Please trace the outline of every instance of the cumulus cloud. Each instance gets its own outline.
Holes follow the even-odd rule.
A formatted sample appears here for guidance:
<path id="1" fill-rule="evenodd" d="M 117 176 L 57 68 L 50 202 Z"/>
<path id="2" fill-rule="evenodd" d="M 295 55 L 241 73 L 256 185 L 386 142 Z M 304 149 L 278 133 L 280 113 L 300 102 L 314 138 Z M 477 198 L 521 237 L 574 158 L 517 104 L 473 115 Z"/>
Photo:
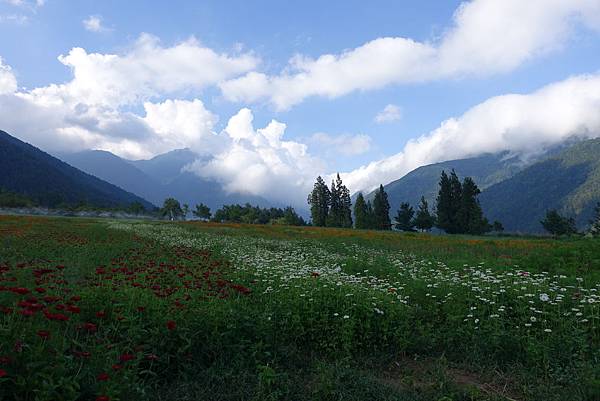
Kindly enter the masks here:
<path id="1" fill-rule="evenodd" d="M 0 56 L 0 95 L 15 92 L 17 89 L 17 81 L 14 75 L 10 66 L 4 64 L 2 59 Z"/>
<path id="2" fill-rule="evenodd" d="M 418 138 L 409 141 L 402 151 L 392 156 L 366 165 L 342 175 L 344 180 L 352 191 L 366 191 L 399 178 L 419 166 L 441 161 L 474 156 L 484 153 L 508 150 L 523 157 L 542 151 L 573 136 L 586 137 L 600 137 L 600 74 L 573 77 L 563 81 L 546 86 L 530 94 L 510 94 L 491 98 L 469 110 L 460 117 L 446 120 L 435 130 Z"/>
<path id="3" fill-rule="evenodd" d="M 312 185 L 315 177 L 323 171 L 324 165 L 308 154 L 306 145 L 293 141 L 283 140 L 286 124 L 273 120 L 263 129 L 255 129 L 253 125 L 253 114 L 249 109 L 243 108 L 229 120 L 225 130 L 218 136 L 224 145 L 221 152 L 215 153 L 209 162 L 199 160 L 187 167 L 189 170 L 205 178 L 215 180 L 221 183 L 226 191 L 264 196 L 276 201 L 285 202 L 304 207 L 306 194 Z"/>
<path id="4" fill-rule="evenodd" d="M 367 135 L 363 134 L 352 135 L 348 134 L 334 135 L 320 132 L 312 135 L 310 141 L 321 148 L 325 148 L 326 153 L 337 153 L 346 156 L 353 156 L 362 154 L 368 152 L 371 147 L 371 137 Z"/>
<path id="5" fill-rule="evenodd" d="M 392 104 L 389 104 L 384 107 L 384 109 L 378 113 L 375 117 L 375 122 L 379 123 L 379 124 L 391 122 L 400 120 L 402 117 L 402 112 L 400 107 Z"/>
<path id="6" fill-rule="evenodd" d="M 462 3 L 455 13 L 453 25 L 437 40 L 429 42 L 419 42 L 403 37 L 378 38 L 356 48 L 337 54 L 326 54 L 315 59 L 300 55 L 293 57 L 281 74 L 273 75 L 253 71 L 241 77 L 229 80 L 220 85 L 224 97 L 232 101 L 256 102 L 266 100 L 280 110 L 285 110 L 311 96 L 333 98 L 359 90 L 372 90 L 392 84 L 413 83 L 469 75 L 478 76 L 506 72 L 537 56 L 560 48 L 572 36 L 577 26 L 582 25 L 592 29 L 600 29 L 600 0 L 531 0 L 524 2 L 520 0 L 475 0 Z"/>
<path id="7" fill-rule="evenodd" d="M 110 54 L 88 53 L 84 48 L 74 48 L 66 55 L 59 56 L 59 61 L 73 71 L 73 78 L 70 82 L 60 85 L 52 85 L 34 90 L 33 95 L 40 97 L 59 97 L 67 102 L 71 100 L 92 104 L 114 107 L 135 103 L 154 97 L 188 91 L 197 91 L 231 77 L 239 75 L 256 67 L 259 61 L 250 54 L 241 54 L 234 56 L 217 53 L 213 50 L 203 46 L 193 38 L 170 47 L 163 47 L 155 36 L 143 34 L 125 54 Z"/>
<path id="8" fill-rule="evenodd" d="M 102 17 L 100 16 L 92 15 L 82 21 L 82 23 L 85 29 L 91 32 L 101 33 L 102 32 L 106 32 L 110 30 L 110 29 L 104 26 L 102 22 Z"/>

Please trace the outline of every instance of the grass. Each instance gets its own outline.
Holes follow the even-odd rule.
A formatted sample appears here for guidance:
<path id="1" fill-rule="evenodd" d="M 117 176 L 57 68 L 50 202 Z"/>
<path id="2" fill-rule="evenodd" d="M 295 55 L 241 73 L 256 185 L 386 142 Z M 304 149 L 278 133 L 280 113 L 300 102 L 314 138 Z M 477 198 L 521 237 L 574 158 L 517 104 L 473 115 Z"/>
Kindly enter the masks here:
<path id="1" fill-rule="evenodd" d="M 39 400 L 367 400 L 593 400 L 600 399 L 600 241 L 591 239 L 487 238 L 388 233 L 354 230 L 199 223 L 171 223 L 61 218 L 0 216 L 0 399 Z"/>

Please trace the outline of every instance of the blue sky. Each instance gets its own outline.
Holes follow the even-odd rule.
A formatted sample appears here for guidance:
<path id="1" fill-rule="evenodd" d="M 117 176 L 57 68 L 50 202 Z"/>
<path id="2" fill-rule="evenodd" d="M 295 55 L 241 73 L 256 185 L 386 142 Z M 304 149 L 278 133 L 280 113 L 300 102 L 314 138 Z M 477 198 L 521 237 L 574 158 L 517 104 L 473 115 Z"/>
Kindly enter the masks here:
<path id="1" fill-rule="evenodd" d="M 176 90 L 156 91 L 144 98 L 117 104 L 102 104 L 116 113 L 133 113 L 133 119 L 145 118 L 144 102 L 160 103 L 168 100 L 201 101 L 212 133 L 220 134 L 242 107 L 252 111 L 254 129 L 266 127 L 273 118 L 287 125 L 283 139 L 306 145 L 312 160 L 291 163 L 292 170 L 318 164 L 324 174 L 342 170 L 358 190 L 386 179 L 398 178 L 410 167 L 436 160 L 425 158 L 393 167 L 373 166 L 374 173 L 364 171 L 368 163 L 395 159 L 411 139 L 435 133 L 448 118 L 459 119 L 470 109 L 494 97 L 512 93 L 528 95 L 548 85 L 586 74 L 596 75 L 600 67 L 599 6 L 596 0 L 533 0 L 524 11 L 516 0 L 436 1 L 313 1 L 293 2 L 271 1 L 66 1 L 0 0 L 0 58 L 18 83 L 17 95 L 54 84 L 65 85 L 74 80 L 74 71 L 86 64 L 91 53 L 123 55 L 133 54 L 142 34 L 153 35 L 153 50 L 173 47 L 195 38 L 194 46 L 233 58 L 244 55 L 254 58 L 253 64 L 209 84 L 177 86 Z M 428 68 L 429 56 L 416 57 L 416 71 L 390 78 L 373 78 L 378 83 L 353 86 L 352 77 L 336 83 L 332 90 L 327 82 L 315 83 L 316 90 L 303 90 L 322 77 L 335 77 L 336 71 L 309 75 L 300 90 L 287 81 L 279 86 L 270 84 L 258 92 L 244 84 L 240 92 L 225 91 L 220 84 L 257 72 L 267 81 L 299 73 L 289 61 L 299 53 L 310 63 L 329 53 L 339 57 L 385 37 L 412 41 L 398 57 L 408 56 L 426 46 L 441 54 L 451 32 L 458 31 L 456 43 L 446 46 L 464 58 L 454 55 L 440 67 L 450 66 L 447 73 L 426 72 L 424 78 L 417 70 Z M 166 140 L 160 145 L 131 144 L 132 133 L 124 133 L 120 141 L 117 125 L 110 134 L 81 131 L 89 128 L 58 125 L 55 129 L 65 140 L 36 137 L 22 121 L 7 126 L 25 132 L 11 132 L 45 148 L 61 143 L 61 150 L 79 150 L 85 146 L 105 148 L 126 157 L 148 156 L 186 144 L 185 140 Z M 223 164 L 202 168 L 201 175 L 220 180 L 232 191 L 240 190 L 236 173 L 221 171 L 248 166 L 229 162 L 224 155 Z M 254 155 L 245 152 L 260 177 L 259 188 L 275 169 L 272 165 L 260 166 Z M 374 119 L 388 104 L 399 108 L 401 117 L 380 124 Z M 233 144 L 209 144 L 215 138 L 190 142 L 213 153 L 227 152 L 222 148 L 239 143 L 232 135 Z M 374 56 L 354 65 L 367 76 L 386 60 Z M 56 58 L 80 46 L 86 54 L 69 67 Z M 507 33 L 524 30 L 490 57 L 485 53 L 503 39 L 503 23 Z M 500 31 L 480 34 L 491 43 L 467 43 L 487 29 L 488 21 L 501 27 Z M 157 132 L 161 120 L 128 121 L 124 132 L 139 123 Z M 489 149 L 484 146 L 477 150 L 449 151 L 433 159 L 474 154 Z M 80 110 L 84 103 L 88 119 L 94 104 L 90 100 L 75 99 L 71 110 Z M 85 27 L 92 16 L 100 25 Z M 542 35 L 535 29 L 536 23 L 549 32 Z M 286 98 L 297 89 L 303 93 L 296 98 Z M 72 140 L 74 135 L 85 137 L 79 144 Z M 398 70 L 413 68 L 399 62 Z M 286 164 L 287 155 L 278 153 Z M 177 129 L 167 135 L 178 136 Z M 526 148 L 535 147 L 531 139 Z"/>

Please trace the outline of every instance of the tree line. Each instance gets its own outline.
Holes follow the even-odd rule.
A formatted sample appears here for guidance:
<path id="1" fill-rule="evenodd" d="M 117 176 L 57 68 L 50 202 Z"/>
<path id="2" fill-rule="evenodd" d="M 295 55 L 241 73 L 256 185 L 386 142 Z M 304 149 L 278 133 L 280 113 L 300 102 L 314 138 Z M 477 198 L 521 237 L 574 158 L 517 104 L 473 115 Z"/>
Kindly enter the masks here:
<path id="1" fill-rule="evenodd" d="M 246 203 L 245 205 L 234 204 L 230 205 L 224 205 L 213 214 L 208 206 L 202 203 L 198 203 L 192 211 L 192 215 L 201 220 L 207 221 L 255 224 L 276 224 L 300 226 L 306 225 L 305 220 L 290 206 L 283 208 L 263 208 Z M 186 204 L 181 205 L 179 201 L 174 198 L 168 198 L 164 201 L 163 206 L 160 210 L 162 216 L 170 220 L 182 220 L 186 219 L 190 212 L 190 207 Z"/>
<path id="2" fill-rule="evenodd" d="M 453 169 L 449 176 L 445 171 L 441 173 L 435 211 L 430 211 L 427 200 L 422 196 L 417 212 L 406 202 L 401 203 L 394 219 L 394 224 L 390 219 L 390 206 L 387 194 L 382 184 L 375 192 L 373 202 L 365 199 L 362 193 L 358 193 L 354 206 L 354 228 L 361 229 L 390 230 L 394 228 L 401 231 L 430 231 L 434 226 L 450 234 L 466 234 L 479 235 L 492 231 L 503 231 L 503 226 L 498 222 L 490 223 L 484 216 L 482 209 L 477 198 L 480 191 L 473 179 L 468 176 L 461 182 Z M 352 227 L 352 206 L 348 189 L 344 186 L 338 174 L 329 189 L 322 178 L 318 177 L 312 191 L 308 197 L 308 202 L 311 207 L 312 224 L 316 226 L 339 227 Z"/>

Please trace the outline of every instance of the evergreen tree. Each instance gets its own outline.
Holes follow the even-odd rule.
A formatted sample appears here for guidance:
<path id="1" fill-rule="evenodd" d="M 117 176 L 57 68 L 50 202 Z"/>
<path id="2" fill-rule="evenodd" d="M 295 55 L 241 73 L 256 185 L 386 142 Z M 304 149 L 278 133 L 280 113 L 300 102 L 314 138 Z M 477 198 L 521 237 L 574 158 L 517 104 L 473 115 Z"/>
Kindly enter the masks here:
<path id="1" fill-rule="evenodd" d="M 367 208 L 367 204 L 362 193 L 358 193 L 354 207 L 355 224 L 355 228 L 360 229 L 366 229 L 370 228 L 370 218 L 369 213 Z"/>
<path id="2" fill-rule="evenodd" d="M 329 203 L 329 212 L 327 217 L 326 224 L 329 227 L 341 227 L 341 217 L 342 213 L 341 206 L 341 202 L 339 189 L 337 183 L 333 180 L 332 180 L 330 192 Z M 339 174 L 338 177 L 339 180 Z"/>
<path id="3" fill-rule="evenodd" d="M 327 186 L 320 175 L 315 182 L 313 190 L 308 197 L 308 202 L 311 206 L 311 214 L 312 224 L 315 226 L 325 226 L 327 222 L 331 193 Z"/>
<path id="4" fill-rule="evenodd" d="M 176 199 L 172 198 L 167 198 L 164 202 L 161 210 L 161 214 L 165 217 L 167 217 L 171 220 L 175 220 L 181 218 L 183 215 L 183 211 L 180 204 Z"/>
<path id="5" fill-rule="evenodd" d="M 367 227 L 365 228 L 372 229 L 377 229 L 375 216 L 374 209 L 370 200 L 368 201 L 367 202 L 367 208 L 366 206 L 367 214 Z"/>
<path id="6" fill-rule="evenodd" d="M 547 211 L 545 218 L 540 222 L 546 231 L 555 236 L 575 234 L 577 232 L 574 219 L 565 217 L 559 214 L 555 209 Z"/>
<path id="7" fill-rule="evenodd" d="M 146 210 L 145 209 L 142 203 L 138 201 L 135 201 L 131 203 L 127 210 L 128 212 L 133 214 L 138 215 L 144 212 Z"/>
<path id="8" fill-rule="evenodd" d="M 383 185 L 380 184 L 379 188 L 376 192 L 374 198 L 373 204 L 373 208 L 374 228 L 380 230 L 391 230 L 391 223 L 389 215 L 390 207 L 387 194 L 384 189 Z"/>
<path id="9" fill-rule="evenodd" d="M 504 228 L 501 222 L 497 220 L 495 221 L 494 221 L 491 227 L 491 230 L 498 233 L 504 231 Z"/>
<path id="10" fill-rule="evenodd" d="M 412 207 L 407 203 L 402 202 L 400 206 L 394 219 L 396 223 L 395 224 L 395 229 L 402 231 L 414 231 L 415 223 L 413 219 L 415 213 Z"/>
<path id="11" fill-rule="evenodd" d="M 459 206 L 456 217 L 456 232 L 474 235 L 480 235 L 490 230 L 488 221 L 485 218 L 477 197 L 480 193 L 479 189 L 472 178 L 466 177 L 463 182 Z"/>
<path id="12" fill-rule="evenodd" d="M 338 181 L 338 189 L 340 201 L 340 217 L 341 227 L 347 228 L 351 228 L 353 226 L 352 215 L 352 204 L 350 192 L 348 188 L 344 185 L 343 185 L 338 173 L 337 179 Z"/>
<path id="13" fill-rule="evenodd" d="M 415 222 L 415 227 L 422 231 L 429 231 L 433 226 L 435 222 L 434 216 L 430 213 L 427 201 L 423 195 L 420 202 L 419 207 L 416 213 Z"/>
<path id="14" fill-rule="evenodd" d="M 590 234 L 596 237 L 600 236 L 600 203 L 599 201 L 595 208 L 595 214 L 594 218 L 590 221 L 591 226 L 590 229 Z"/>
<path id="15" fill-rule="evenodd" d="M 210 209 L 206 204 L 200 203 L 201 204 L 196 204 L 195 209 L 192 213 L 197 217 L 204 220 L 207 220 L 211 218 L 211 214 Z"/>
<path id="16" fill-rule="evenodd" d="M 436 202 L 437 217 L 436 220 L 437 227 L 449 233 L 453 232 L 454 224 L 454 212 L 452 187 L 450 179 L 444 170 L 442 171 L 439 183 L 439 190 Z"/>

